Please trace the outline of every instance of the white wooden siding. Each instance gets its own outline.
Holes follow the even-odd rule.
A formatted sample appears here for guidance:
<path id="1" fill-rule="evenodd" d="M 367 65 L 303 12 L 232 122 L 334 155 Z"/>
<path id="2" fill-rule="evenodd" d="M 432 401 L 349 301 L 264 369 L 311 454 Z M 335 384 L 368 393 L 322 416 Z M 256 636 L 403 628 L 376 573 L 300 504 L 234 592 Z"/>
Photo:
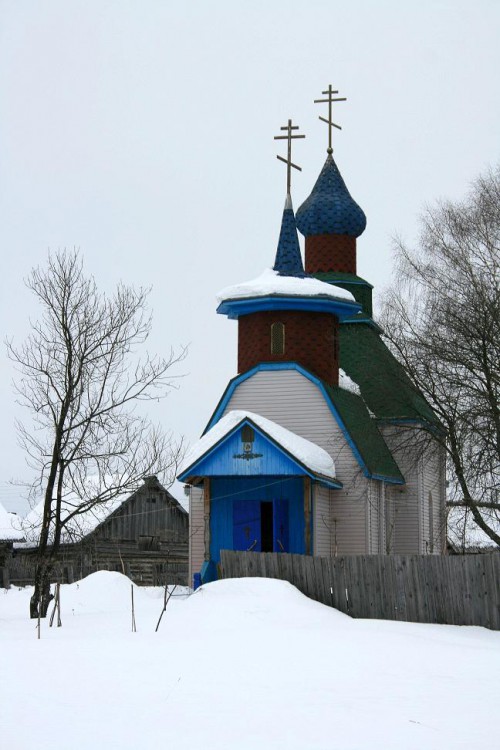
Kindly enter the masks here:
<path id="1" fill-rule="evenodd" d="M 385 550 L 387 554 L 393 554 L 394 552 L 395 531 L 394 522 L 395 518 L 394 513 L 394 496 L 391 490 L 391 485 L 384 485 L 385 520 L 385 532 L 384 530 L 385 538 Z"/>
<path id="2" fill-rule="evenodd" d="M 332 547 L 331 508 L 330 492 L 327 488 L 316 486 L 314 494 L 313 515 L 313 551 L 314 555 L 325 556 L 330 556 L 334 555 L 334 551 Z"/>
<path id="3" fill-rule="evenodd" d="M 433 554 L 442 554 L 444 546 L 445 526 L 443 521 L 445 504 L 444 484 L 442 475 L 443 459 L 443 448 L 436 444 L 428 446 L 423 463 L 422 482 L 423 488 L 422 499 L 424 508 L 423 519 L 423 539 L 424 551 Z M 429 495 L 432 495 L 433 519 L 433 525 L 430 521 Z M 433 528 L 433 537 L 431 540 L 431 532 Z"/>
<path id="4" fill-rule="evenodd" d="M 193 584 L 193 574 L 200 571 L 204 558 L 204 495 L 203 488 L 191 487 L 190 491 L 189 510 L 190 527 L 189 538 L 189 585 Z"/>
<path id="5" fill-rule="evenodd" d="M 338 554 L 365 554 L 367 550 L 367 525 L 366 521 L 368 482 L 352 452 L 318 387 L 296 370 L 261 371 L 239 384 L 226 407 L 225 413 L 237 409 L 253 411 L 272 420 L 324 448 L 334 459 L 337 478 L 345 485 L 344 489 L 330 491 L 330 507 L 332 523 L 337 541 Z M 322 494 L 318 507 L 315 520 L 324 509 L 326 500 Z M 314 538 L 323 533 L 316 523 L 314 530 Z M 321 535 L 319 541 L 320 546 L 329 544 Z"/>
<path id="6" fill-rule="evenodd" d="M 417 428 L 391 426 L 383 429 L 384 438 L 393 452 L 406 481 L 406 486 L 387 488 L 387 502 L 390 512 L 386 525 L 391 552 L 395 554 L 431 554 L 439 554 L 443 553 L 445 532 L 443 521 L 445 498 L 442 463 L 442 450 L 437 443 L 429 442 L 429 437 Z M 430 542 L 429 494 L 431 491 L 433 500 L 434 544 Z"/>
<path id="7" fill-rule="evenodd" d="M 355 498 L 347 497 L 345 492 L 342 497 L 337 490 L 331 490 L 332 495 L 331 514 L 334 556 L 339 555 L 346 555 L 367 554 L 367 507 L 366 490 L 364 498 Z"/>
<path id="8" fill-rule="evenodd" d="M 421 441 L 416 430 L 414 434 L 412 428 L 391 426 L 383 428 L 382 432 L 385 440 L 394 455 L 407 484 L 401 486 L 395 485 L 386 488 L 387 498 L 392 510 L 391 517 L 391 522 L 387 529 L 390 540 L 392 554 L 419 554 L 424 551 L 421 542 L 421 511 L 420 507 L 421 483 L 419 476 L 421 472 L 421 464 L 418 453 Z"/>
<path id="9" fill-rule="evenodd" d="M 369 484 L 367 516 L 368 520 L 369 554 L 386 554 L 386 541 L 385 492 L 383 483 L 373 479 Z"/>
<path id="10" fill-rule="evenodd" d="M 386 513 L 387 515 L 386 493 L 385 490 L 386 486 L 384 482 L 379 482 L 379 504 L 380 509 L 379 518 L 379 554 L 387 554 L 387 540 L 386 536 L 387 524 Z"/>

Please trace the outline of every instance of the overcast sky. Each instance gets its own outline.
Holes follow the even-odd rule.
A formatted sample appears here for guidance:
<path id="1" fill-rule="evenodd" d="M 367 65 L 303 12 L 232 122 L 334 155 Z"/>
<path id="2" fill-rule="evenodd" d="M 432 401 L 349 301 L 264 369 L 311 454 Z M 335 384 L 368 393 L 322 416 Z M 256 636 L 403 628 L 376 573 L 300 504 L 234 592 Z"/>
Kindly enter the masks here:
<path id="1" fill-rule="evenodd" d="M 230 378 L 236 374 L 236 323 L 216 314 L 215 292 L 227 285 L 252 278 L 273 263 L 285 194 L 285 168 L 275 157 L 280 150 L 273 138 L 290 116 L 308 136 L 295 147 L 294 160 L 304 168 L 293 176 L 292 192 L 295 208 L 308 196 L 326 156 L 327 134 L 314 101 L 331 82 L 349 101 L 337 106 L 335 119 L 344 129 L 334 132 L 334 156 L 351 193 L 367 214 L 367 229 L 358 242 L 358 272 L 381 289 L 391 278 L 391 237 L 398 233 L 413 240 L 421 207 L 442 197 L 461 198 L 473 178 L 499 159 L 500 113 L 500 2 L 486 0 L 418 3 L 302 0 L 285 2 L 221 0 L 178 2 L 163 0 L 0 0 L 0 236 L 3 264 L 0 280 L 2 334 L 21 342 L 38 312 L 22 282 L 33 266 L 45 263 L 48 249 L 80 247 L 87 270 L 106 291 L 119 281 L 150 287 L 155 327 L 148 348 L 160 354 L 189 343 L 189 356 L 178 371 L 186 374 L 166 401 L 157 404 L 156 419 L 191 442 L 199 436 Z M 6 485 L 10 479 L 29 477 L 23 454 L 16 444 L 13 370 L 2 349 L 0 360 L 0 501 L 15 511 L 19 492 Z"/>

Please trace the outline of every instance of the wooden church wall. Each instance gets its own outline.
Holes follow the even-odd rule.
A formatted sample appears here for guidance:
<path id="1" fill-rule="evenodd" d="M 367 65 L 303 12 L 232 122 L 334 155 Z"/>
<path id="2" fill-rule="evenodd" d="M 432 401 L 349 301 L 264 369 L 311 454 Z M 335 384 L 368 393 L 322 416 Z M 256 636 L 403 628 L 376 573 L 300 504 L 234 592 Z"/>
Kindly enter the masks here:
<path id="1" fill-rule="evenodd" d="M 393 507 L 392 523 L 387 532 L 391 538 L 392 554 L 417 554 L 421 553 L 420 542 L 420 522 L 419 463 L 409 449 L 409 433 L 407 429 L 388 427 L 381 430 L 385 440 L 394 455 L 406 482 L 403 486 L 395 485 L 387 488 L 387 495 Z"/>
<path id="2" fill-rule="evenodd" d="M 221 549 L 243 548 L 233 546 L 233 513 L 236 501 L 240 499 L 257 502 L 279 500 L 287 500 L 288 530 L 286 552 L 305 554 L 304 515 L 304 485 L 302 477 L 287 477 L 283 479 L 270 476 L 262 476 L 243 480 L 237 477 L 215 478 L 211 479 L 211 517 L 210 522 L 211 540 L 210 559 L 219 563 Z M 244 552 L 252 545 L 254 537 L 250 536 L 245 544 Z M 260 551 L 260 546 L 256 546 L 254 551 Z"/>
<path id="3" fill-rule="evenodd" d="M 385 514 L 382 499 L 382 482 L 372 480 L 368 483 L 367 502 L 368 545 L 367 554 L 385 554 L 384 543 L 384 522 Z"/>
<path id="4" fill-rule="evenodd" d="M 202 488 L 192 487 L 190 494 L 190 506 L 189 510 L 190 514 L 189 551 L 189 582 L 192 586 L 193 574 L 200 571 L 204 558 L 204 494 Z"/>
<path id="5" fill-rule="evenodd" d="M 444 472 L 444 458 L 442 449 L 437 444 L 428 447 L 422 461 L 422 486 L 421 507 L 422 521 L 421 521 L 423 553 L 430 554 L 443 554 L 445 538 L 445 495 Z"/>
<path id="6" fill-rule="evenodd" d="M 334 535 L 332 526 L 330 492 L 327 488 L 316 486 L 314 492 L 313 515 L 313 524 L 314 532 L 313 537 L 314 555 L 321 556 L 333 556 L 335 553 L 332 547 L 334 539 Z"/>
<path id="7" fill-rule="evenodd" d="M 348 497 L 345 491 L 328 489 L 317 487 L 316 491 L 313 517 L 314 521 L 314 554 L 320 556 L 334 556 L 342 554 L 367 554 L 367 522 L 366 515 L 367 511 L 366 498 L 357 494 L 355 498 Z M 366 481 L 363 477 L 366 492 Z"/>
<path id="8" fill-rule="evenodd" d="M 399 428 L 393 426 L 382 429 L 385 440 L 393 452 L 406 481 L 405 486 L 385 488 L 391 505 L 393 522 L 388 527 L 392 542 L 391 552 L 395 554 L 431 554 L 431 548 L 429 536 L 432 526 L 434 530 L 433 554 L 441 554 L 443 550 L 443 533 L 444 485 L 440 450 L 434 443 L 423 445 L 421 433 L 417 429 Z M 429 492 L 432 492 L 432 525 L 429 515 Z"/>
<path id="9" fill-rule="evenodd" d="M 239 384 L 227 406 L 225 412 L 237 409 L 254 411 L 276 422 L 325 449 L 334 459 L 337 476 L 349 489 L 330 490 L 330 527 L 336 531 L 339 554 L 364 554 L 367 550 L 366 506 L 368 482 L 317 386 L 295 370 L 279 370 L 275 371 L 261 371 Z M 327 549 L 332 542 L 321 528 L 325 526 L 323 519 L 327 510 L 326 496 L 321 493 L 314 509 L 315 527 L 315 544 L 319 543 L 318 549 Z M 319 542 L 316 541 L 319 532 Z"/>

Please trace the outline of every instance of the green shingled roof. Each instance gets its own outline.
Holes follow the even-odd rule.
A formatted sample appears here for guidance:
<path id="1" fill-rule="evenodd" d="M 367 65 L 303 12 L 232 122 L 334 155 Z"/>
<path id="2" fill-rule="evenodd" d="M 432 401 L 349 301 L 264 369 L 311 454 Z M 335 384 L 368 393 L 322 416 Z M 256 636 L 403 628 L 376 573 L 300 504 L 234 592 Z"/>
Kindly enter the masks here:
<path id="1" fill-rule="evenodd" d="M 340 281 L 353 284 L 362 284 L 370 288 L 374 286 L 361 277 L 355 274 L 345 272 L 333 271 L 329 271 L 327 272 L 320 272 L 314 273 L 314 277 L 325 282 L 329 282 L 332 283 L 336 281 Z"/>
<path id="2" fill-rule="evenodd" d="M 373 314 L 372 303 L 372 292 L 373 286 L 364 279 L 354 274 L 343 272 L 338 272 L 331 271 L 327 272 L 320 272 L 313 275 L 320 280 L 345 289 L 351 292 L 355 298 L 362 306 L 364 312 L 370 316 Z"/>
<path id="3" fill-rule="evenodd" d="M 338 412 L 349 434 L 369 472 L 373 477 L 395 482 L 404 483 L 404 479 L 397 464 L 376 425 L 375 420 L 371 418 L 363 399 L 355 393 L 339 387 L 332 387 L 323 382 L 325 390 L 333 405 Z"/>
<path id="4" fill-rule="evenodd" d="M 377 418 L 387 420 L 423 420 L 437 426 L 438 421 L 433 411 L 424 399 L 413 386 L 401 365 L 388 348 L 377 331 L 368 324 L 361 323 L 348 323 L 340 325 L 340 366 L 352 380 L 359 385 L 364 401 Z"/>

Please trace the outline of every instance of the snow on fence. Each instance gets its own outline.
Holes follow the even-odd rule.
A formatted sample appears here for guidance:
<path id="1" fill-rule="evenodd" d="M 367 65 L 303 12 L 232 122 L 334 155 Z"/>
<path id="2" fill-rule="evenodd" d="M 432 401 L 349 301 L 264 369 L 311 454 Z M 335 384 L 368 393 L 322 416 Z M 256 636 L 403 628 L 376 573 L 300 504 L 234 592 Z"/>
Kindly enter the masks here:
<path id="1" fill-rule="evenodd" d="M 221 574 L 223 578 L 252 577 L 276 578 L 289 581 L 307 596 L 356 618 L 370 618 L 416 622 L 482 626 L 500 631 L 500 554 L 452 556 L 347 556 L 332 558 L 276 553 L 239 552 L 224 550 L 221 554 Z"/>

